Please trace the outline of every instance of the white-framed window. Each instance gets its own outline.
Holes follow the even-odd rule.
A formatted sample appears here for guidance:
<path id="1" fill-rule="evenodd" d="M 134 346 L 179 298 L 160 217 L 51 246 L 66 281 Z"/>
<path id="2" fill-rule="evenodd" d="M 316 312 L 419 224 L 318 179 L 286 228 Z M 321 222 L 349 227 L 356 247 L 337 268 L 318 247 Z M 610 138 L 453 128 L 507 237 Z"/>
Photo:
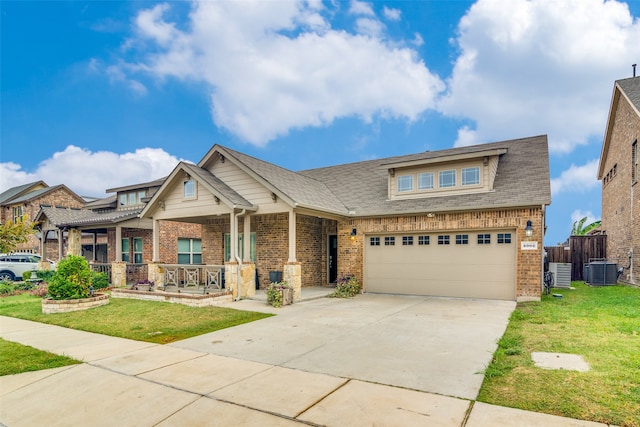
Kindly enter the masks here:
<path id="1" fill-rule="evenodd" d="M 120 193 L 118 198 L 120 206 L 131 206 L 143 204 L 142 200 L 145 196 L 145 191 L 132 192 Z"/>
<path id="2" fill-rule="evenodd" d="M 403 236 L 402 239 L 402 245 L 405 246 L 412 246 L 413 244 L 413 236 Z"/>
<path id="3" fill-rule="evenodd" d="M 449 245 L 450 243 L 450 236 L 448 235 L 439 235 L 438 238 L 438 245 Z"/>
<path id="4" fill-rule="evenodd" d="M 443 188 L 456 187 L 456 172 L 455 168 L 450 170 L 444 170 L 439 172 L 439 187 Z"/>
<path id="5" fill-rule="evenodd" d="M 497 243 L 500 244 L 510 244 L 511 242 L 511 233 L 498 233 L 497 236 Z"/>
<path id="6" fill-rule="evenodd" d="M 202 248 L 201 239 L 182 238 L 178 238 L 178 264 L 202 264 Z"/>
<path id="7" fill-rule="evenodd" d="M 15 206 L 17 207 L 13 207 L 13 220 L 14 224 L 16 224 L 22 221 L 23 217 L 23 206 Z"/>
<path id="8" fill-rule="evenodd" d="M 428 172 L 426 173 L 422 173 L 418 174 L 418 189 L 422 190 L 427 189 L 433 189 L 434 187 L 434 173 L 432 172 Z"/>
<path id="9" fill-rule="evenodd" d="M 196 196 L 196 187 L 194 179 L 190 179 L 183 182 L 183 197 L 186 198 L 195 198 Z"/>
<path id="10" fill-rule="evenodd" d="M 456 235 L 455 240 L 455 244 L 458 245 L 467 245 L 468 243 L 468 235 L 466 234 L 459 234 L 461 235 Z"/>
<path id="11" fill-rule="evenodd" d="M 127 204 L 127 194 L 125 193 L 123 193 L 119 195 L 119 205 L 122 206 L 126 206 Z"/>
<path id="12" fill-rule="evenodd" d="M 426 235 L 421 235 L 423 236 L 418 236 L 418 245 L 429 245 L 430 243 L 430 236 Z"/>
<path id="13" fill-rule="evenodd" d="M 413 176 L 411 175 L 403 175 L 398 177 L 397 181 L 398 185 L 398 191 L 400 192 L 411 191 L 413 190 Z"/>
<path id="14" fill-rule="evenodd" d="M 476 185 L 480 183 L 480 167 L 471 167 L 469 168 L 462 168 L 462 185 L 465 186 L 472 185 Z"/>
<path id="15" fill-rule="evenodd" d="M 250 236 L 250 258 L 252 262 L 256 262 L 256 233 L 251 231 Z M 226 233 L 225 236 L 224 248 L 224 252 L 225 260 L 230 260 L 231 256 L 230 233 Z M 238 252 L 240 257 L 244 260 L 244 233 L 239 233 L 238 238 Z"/>
<path id="16" fill-rule="evenodd" d="M 380 246 L 380 237 L 370 237 L 370 246 Z"/>
<path id="17" fill-rule="evenodd" d="M 130 260 L 130 242 L 129 238 L 123 238 L 121 241 L 122 261 L 127 262 L 131 261 Z"/>
<path id="18" fill-rule="evenodd" d="M 384 242 L 385 246 L 394 246 L 395 244 L 395 237 L 393 236 L 387 236 L 384 238 Z"/>

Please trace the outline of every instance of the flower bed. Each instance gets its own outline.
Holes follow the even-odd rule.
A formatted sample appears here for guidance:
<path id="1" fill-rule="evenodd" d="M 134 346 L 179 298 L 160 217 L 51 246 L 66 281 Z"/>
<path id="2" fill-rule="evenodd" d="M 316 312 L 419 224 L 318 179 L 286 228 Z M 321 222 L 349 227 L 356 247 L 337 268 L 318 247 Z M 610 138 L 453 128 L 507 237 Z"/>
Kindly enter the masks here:
<path id="1" fill-rule="evenodd" d="M 114 298 L 125 298 L 143 300 L 167 302 L 181 304 L 194 307 L 214 306 L 233 301 L 233 296 L 232 292 L 226 291 L 216 293 L 201 295 L 182 293 L 178 293 L 158 291 L 145 291 L 122 288 L 113 288 L 111 295 Z"/>
<path id="2" fill-rule="evenodd" d="M 42 313 L 47 314 L 62 313 L 85 310 L 109 304 L 109 294 L 96 294 L 95 296 L 88 298 L 64 300 L 56 300 L 48 298 L 42 299 Z"/>

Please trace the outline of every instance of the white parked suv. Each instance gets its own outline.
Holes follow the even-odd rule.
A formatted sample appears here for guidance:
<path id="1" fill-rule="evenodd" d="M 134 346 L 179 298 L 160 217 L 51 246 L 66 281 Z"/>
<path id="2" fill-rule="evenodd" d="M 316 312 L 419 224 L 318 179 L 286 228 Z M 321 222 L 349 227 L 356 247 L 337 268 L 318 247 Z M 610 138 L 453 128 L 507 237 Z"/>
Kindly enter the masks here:
<path id="1" fill-rule="evenodd" d="M 38 263 L 42 260 L 42 256 L 29 253 L 14 253 L 12 254 L 4 254 L 0 255 L 0 281 L 7 281 L 5 280 L 13 281 L 23 276 L 24 272 L 29 271 L 38 271 Z M 49 260 L 51 270 L 55 270 L 55 263 Z"/>

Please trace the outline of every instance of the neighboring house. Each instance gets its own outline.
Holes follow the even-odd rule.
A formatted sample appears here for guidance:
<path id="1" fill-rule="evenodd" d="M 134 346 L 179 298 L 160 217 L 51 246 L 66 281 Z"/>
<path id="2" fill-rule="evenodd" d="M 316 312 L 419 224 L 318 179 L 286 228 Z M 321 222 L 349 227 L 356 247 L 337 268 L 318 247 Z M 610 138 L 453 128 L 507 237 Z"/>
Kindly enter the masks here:
<path id="1" fill-rule="evenodd" d="M 620 280 L 637 285 L 640 284 L 640 168 L 639 164 L 640 124 L 640 76 L 616 81 L 614 87 L 609 115 L 599 164 L 598 179 L 602 181 L 602 223 L 600 229 L 607 234 L 607 257 L 625 268 Z"/>
<path id="2" fill-rule="evenodd" d="M 83 256 L 90 261 L 101 263 L 110 263 L 116 261 L 123 261 L 130 264 L 144 264 L 150 262 L 152 257 L 152 221 L 138 217 L 148 200 L 161 185 L 164 179 L 160 179 L 155 181 L 105 190 L 115 195 L 86 203 L 82 209 L 66 209 L 55 207 L 43 206 L 36 218 L 44 236 L 52 235 L 61 237 L 56 244 L 47 246 L 46 254 L 53 259 L 58 259 L 69 253 Z M 163 257 L 167 263 L 177 263 L 185 260 L 179 259 L 179 248 L 181 244 L 199 245 L 201 234 L 201 225 L 175 222 L 161 222 L 159 231 L 164 238 L 161 246 Z M 199 263 L 197 258 L 194 263 Z"/>
<path id="3" fill-rule="evenodd" d="M 85 203 L 83 199 L 64 185 L 57 185 L 50 188 L 43 180 L 34 182 L 11 188 L 0 194 L 0 223 L 23 221 L 30 222 L 34 221 L 40 209 L 43 205 L 66 209 L 82 207 Z M 30 235 L 27 242 L 19 245 L 15 251 L 24 252 L 40 253 L 44 256 L 41 246 L 41 239 L 39 235 Z"/>
<path id="4" fill-rule="evenodd" d="M 291 171 L 220 145 L 214 145 L 198 164 L 179 163 L 140 213 L 141 219 L 156 222 L 153 228 L 153 262 L 166 262 L 160 248 L 164 239 L 158 224 L 163 221 L 186 221 L 202 225 L 202 262 L 208 264 L 225 264 L 226 283 L 236 297 L 250 296 L 255 290 L 255 276 L 262 288 L 269 282 L 269 273 L 281 271 L 286 281 L 294 286 L 294 298 L 299 298 L 302 286 L 317 286 L 335 282 L 340 275 L 356 276 L 366 292 L 521 300 L 537 300 L 541 296 L 543 239 L 546 207 L 551 203 L 547 139 L 545 135 L 527 138 L 368 161 L 297 172 Z"/>

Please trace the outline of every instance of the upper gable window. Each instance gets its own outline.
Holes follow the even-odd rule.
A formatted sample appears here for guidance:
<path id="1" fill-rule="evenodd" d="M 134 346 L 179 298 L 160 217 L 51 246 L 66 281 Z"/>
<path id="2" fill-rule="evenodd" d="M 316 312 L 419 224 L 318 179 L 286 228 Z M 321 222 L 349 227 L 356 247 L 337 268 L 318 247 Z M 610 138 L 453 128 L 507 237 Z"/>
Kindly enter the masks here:
<path id="1" fill-rule="evenodd" d="M 422 190 L 425 189 L 433 189 L 434 187 L 434 174 L 433 172 L 430 172 L 426 173 L 422 173 L 418 175 L 418 189 Z"/>
<path id="2" fill-rule="evenodd" d="M 439 172 L 439 187 L 441 188 L 456 187 L 456 172 L 455 168 L 450 170 L 444 170 Z"/>
<path id="3" fill-rule="evenodd" d="M 413 189 L 413 176 L 411 175 L 403 175 L 398 177 L 398 192 L 412 191 Z"/>
<path id="4" fill-rule="evenodd" d="M 462 184 L 463 186 L 480 184 L 480 167 L 473 167 L 469 168 L 462 168 Z"/>
<path id="5" fill-rule="evenodd" d="M 145 196 L 145 191 L 135 191 L 133 192 L 127 192 L 119 194 L 119 206 L 134 206 L 143 204 L 142 200 Z"/>
<path id="6" fill-rule="evenodd" d="M 196 196 L 196 189 L 195 182 L 192 178 L 188 180 L 184 181 L 183 186 L 184 191 L 183 194 L 184 198 L 195 198 Z"/>

